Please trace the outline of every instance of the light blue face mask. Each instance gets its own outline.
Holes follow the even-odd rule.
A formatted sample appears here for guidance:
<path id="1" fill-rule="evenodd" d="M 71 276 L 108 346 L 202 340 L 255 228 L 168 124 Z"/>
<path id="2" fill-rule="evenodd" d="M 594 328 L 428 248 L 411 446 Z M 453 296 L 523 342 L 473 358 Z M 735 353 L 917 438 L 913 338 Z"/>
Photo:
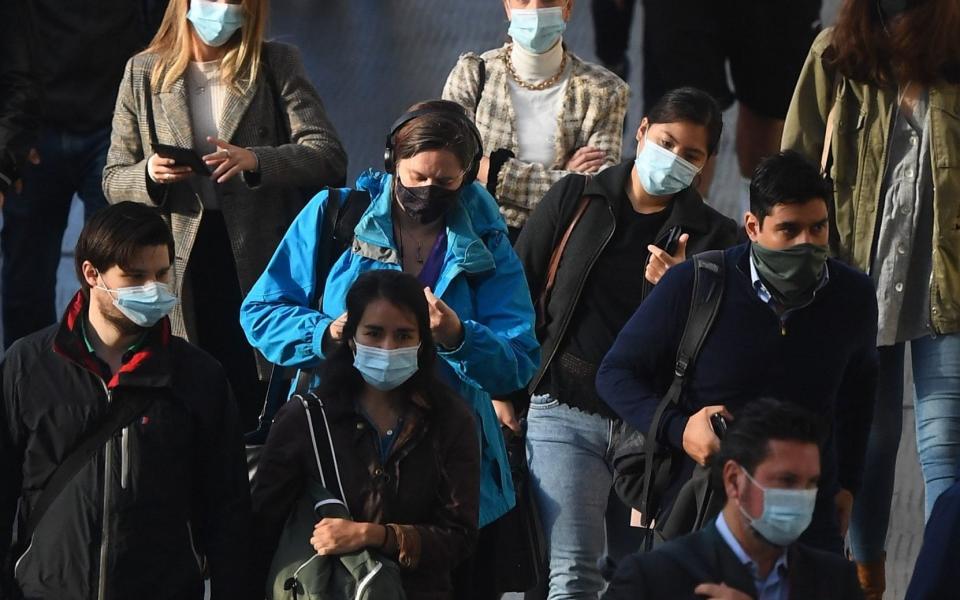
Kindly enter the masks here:
<path id="1" fill-rule="evenodd" d="M 816 501 L 817 489 L 796 490 L 765 488 L 757 483 L 741 465 L 741 470 L 756 487 L 763 491 L 763 511 L 759 518 L 751 517 L 740 504 L 740 511 L 750 523 L 752 528 L 767 541 L 777 546 L 785 547 L 795 542 L 811 523 Z"/>
<path id="2" fill-rule="evenodd" d="M 420 345 L 388 350 L 361 344 L 354 339 L 355 348 L 354 353 L 354 366 L 360 373 L 365 381 L 370 385 L 381 391 L 389 391 L 401 385 L 418 371 L 418 357 Z"/>
<path id="3" fill-rule="evenodd" d="M 141 327 L 151 327 L 168 315 L 179 300 L 171 291 L 167 284 L 154 281 L 142 286 L 134 286 L 110 289 L 106 286 L 101 277 L 98 289 L 106 291 L 114 298 L 113 303 L 125 317 L 135 324 Z"/>
<path id="4" fill-rule="evenodd" d="M 244 16 L 241 5 L 219 3 L 206 0 L 191 0 L 191 5 L 187 15 L 198 35 L 205 44 L 212 47 L 219 47 L 226 43 L 234 33 L 244 25 Z"/>
<path id="5" fill-rule="evenodd" d="M 566 23 L 563 18 L 563 9 L 559 7 L 552 8 L 532 9 L 512 9 L 508 35 L 524 49 L 535 54 L 542 54 L 551 49 L 559 40 L 566 28 Z"/>
<path id="6" fill-rule="evenodd" d="M 638 151 L 635 161 L 635 167 L 641 184 L 645 191 L 654 196 L 663 196 L 675 194 L 689 187 L 701 169 L 646 137 L 642 150 Z"/>

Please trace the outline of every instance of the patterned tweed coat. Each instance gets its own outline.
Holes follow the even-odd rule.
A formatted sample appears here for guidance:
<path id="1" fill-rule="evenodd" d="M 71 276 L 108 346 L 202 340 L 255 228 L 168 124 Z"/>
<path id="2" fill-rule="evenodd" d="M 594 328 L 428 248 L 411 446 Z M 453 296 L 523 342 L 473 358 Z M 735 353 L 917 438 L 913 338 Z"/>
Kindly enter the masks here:
<path id="1" fill-rule="evenodd" d="M 298 52 L 291 46 L 266 41 L 261 57 L 263 66 L 255 83 L 242 92 L 228 87 L 219 125 L 219 137 L 233 144 L 251 149 L 258 156 L 260 179 L 238 176 L 223 184 L 216 185 L 217 199 L 228 231 L 242 295 L 246 295 L 267 264 L 292 221 L 315 190 L 344 180 L 347 157 L 318 95 L 307 78 Z M 111 204 L 127 200 L 158 206 L 171 227 L 176 245 L 175 290 L 182 300 L 172 314 L 173 334 L 195 341 L 194 301 L 185 275 L 203 211 L 201 200 L 188 181 L 167 185 L 148 184 L 147 159 L 153 154 L 145 103 L 150 74 L 158 57 L 141 53 L 129 59 L 118 95 L 112 127 L 111 143 L 103 175 L 103 190 Z M 159 143 L 191 148 L 193 139 L 185 81 L 180 77 L 168 91 L 151 90 L 156 133 Z M 267 363 L 258 355 L 260 376 L 269 375 Z"/>
<path id="2" fill-rule="evenodd" d="M 497 179 L 495 194 L 506 222 L 512 227 L 521 227 L 529 214 L 543 197 L 551 185 L 569 173 L 563 166 L 577 149 L 589 145 L 607 152 L 605 167 L 620 163 L 623 128 L 629 96 L 629 86 L 617 76 L 600 66 L 585 62 L 566 49 L 570 73 L 557 122 L 555 157 L 551 165 L 523 162 L 515 158 L 508 159 L 503 165 Z M 517 156 L 519 149 L 515 114 L 508 86 L 510 75 L 505 62 L 510 44 L 481 54 L 468 53 L 461 56 L 449 75 L 443 90 L 443 98 L 458 102 L 472 115 L 481 134 L 486 156 L 499 149 L 507 149 Z M 485 82 L 478 106 L 480 60 L 485 63 Z"/>

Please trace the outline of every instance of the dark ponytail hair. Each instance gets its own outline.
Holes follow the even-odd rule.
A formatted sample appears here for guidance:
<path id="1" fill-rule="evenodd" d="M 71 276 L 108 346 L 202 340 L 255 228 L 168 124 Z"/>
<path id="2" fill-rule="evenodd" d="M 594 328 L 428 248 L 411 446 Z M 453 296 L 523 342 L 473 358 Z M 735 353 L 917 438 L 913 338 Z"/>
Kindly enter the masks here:
<path id="1" fill-rule="evenodd" d="M 723 129 L 722 112 L 716 100 L 706 92 L 692 87 L 683 87 L 666 92 L 645 115 L 650 124 L 661 124 L 681 122 L 688 122 L 705 127 L 707 131 L 708 156 L 716 154 Z"/>
<path id="2" fill-rule="evenodd" d="M 347 343 L 355 337 L 360 322 L 367 307 L 375 300 L 382 299 L 399 308 L 411 312 L 416 321 L 420 339 L 420 349 L 418 355 L 418 371 L 397 389 L 411 395 L 418 395 L 429 399 L 440 384 L 435 375 L 436 347 L 432 337 L 428 306 L 421 283 L 413 275 L 391 270 L 376 270 L 361 274 L 351 287 L 346 297 L 347 319 L 342 332 L 341 341 L 326 360 L 321 373 L 321 382 L 316 393 L 322 398 L 333 398 L 345 393 L 355 397 L 366 383 L 353 365 L 354 359 L 353 351 Z"/>

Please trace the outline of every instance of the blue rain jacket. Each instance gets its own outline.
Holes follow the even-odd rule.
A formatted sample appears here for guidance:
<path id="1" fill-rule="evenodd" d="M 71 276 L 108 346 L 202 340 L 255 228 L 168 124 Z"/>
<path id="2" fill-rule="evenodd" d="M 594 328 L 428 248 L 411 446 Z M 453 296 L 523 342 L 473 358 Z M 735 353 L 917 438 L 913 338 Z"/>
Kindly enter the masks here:
<path id="1" fill-rule="evenodd" d="M 506 513 L 516 502 L 502 434 L 490 398 L 526 387 L 538 367 L 541 353 L 534 332 L 534 311 L 522 266 L 507 238 L 506 228 L 493 197 L 477 182 L 463 188 L 458 203 L 447 213 L 447 253 L 434 293 L 456 312 L 463 324 L 465 337 L 459 348 L 439 352 L 440 376 L 470 404 L 476 416 L 482 455 L 479 526 L 484 526 Z M 291 225 L 266 269 L 242 303 L 240 321 L 251 344 L 277 365 L 301 368 L 316 367 L 323 359 L 322 338 L 330 323 L 344 312 L 347 291 L 362 272 L 379 269 L 402 270 L 392 224 L 392 175 L 369 170 L 359 176 L 356 187 L 371 194 L 371 204 L 357 224 L 353 246 L 335 261 L 326 279 L 321 312 L 308 305 L 317 287 L 318 234 L 323 216 L 331 202 L 343 202 L 348 190 L 322 191 L 314 197 Z"/>

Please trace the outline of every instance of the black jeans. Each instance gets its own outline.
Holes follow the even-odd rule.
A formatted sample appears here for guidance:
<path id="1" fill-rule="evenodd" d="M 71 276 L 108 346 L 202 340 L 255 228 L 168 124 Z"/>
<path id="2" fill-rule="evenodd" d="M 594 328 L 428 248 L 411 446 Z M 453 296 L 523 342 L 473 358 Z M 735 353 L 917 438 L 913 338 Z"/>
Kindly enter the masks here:
<path id="1" fill-rule="evenodd" d="M 255 429 L 266 391 L 266 383 L 259 381 L 254 351 L 247 341 L 239 322 L 239 313 L 242 297 L 229 237 L 222 213 L 216 210 L 206 210 L 203 215 L 186 271 L 193 293 L 198 346 L 212 355 L 223 365 L 238 405 L 240 421 L 243 432 Z"/>

